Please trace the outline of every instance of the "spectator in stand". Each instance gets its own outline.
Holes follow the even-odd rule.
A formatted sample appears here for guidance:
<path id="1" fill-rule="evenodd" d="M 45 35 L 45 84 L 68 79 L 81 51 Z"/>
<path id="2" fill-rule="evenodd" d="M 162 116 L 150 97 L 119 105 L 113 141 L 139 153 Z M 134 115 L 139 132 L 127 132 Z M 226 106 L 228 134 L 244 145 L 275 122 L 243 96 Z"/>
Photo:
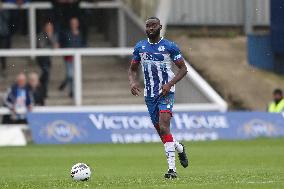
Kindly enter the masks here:
<path id="1" fill-rule="evenodd" d="M 80 30 L 80 25 L 79 21 L 77 17 L 73 17 L 70 21 L 70 29 L 67 33 L 66 31 L 65 39 L 65 43 L 64 47 L 69 48 L 77 48 L 84 47 L 86 46 L 83 40 L 82 34 Z M 69 95 L 71 97 L 73 97 L 73 85 L 74 65 L 74 60 L 73 56 L 68 56 L 64 57 L 64 60 L 66 68 L 66 76 L 64 80 L 61 84 L 59 88 L 59 90 L 64 90 L 67 85 L 69 85 L 70 90 Z"/>
<path id="2" fill-rule="evenodd" d="M 35 72 L 31 72 L 28 76 L 28 87 L 31 92 L 31 93 L 33 97 L 34 102 L 34 106 L 44 106 L 45 104 L 45 100 L 43 92 L 43 89 L 39 81 L 39 77 L 37 73 Z"/>
<path id="3" fill-rule="evenodd" d="M 275 113 L 280 113 L 284 111 L 284 102 L 283 93 L 281 89 L 275 89 L 273 92 L 273 100 L 268 106 L 268 112 Z"/>
<path id="4" fill-rule="evenodd" d="M 11 44 L 10 36 L 9 21 L 9 11 L 2 9 L 0 9 L 0 49 L 6 49 L 10 48 Z M 4 57 L 0 57 L 1 66 L 1 70 L 2 74 L 1 74 L 4 78 L 6 75 L 6 58 Z"/>
<path id="5" fill-rule="evenodd" d="M 44 31 L 38 35 L 38 48 L 57 48 L 59 47 L 58 40 L 57 36 L 54 31 L 54 27 L 52 23 L 51 22 L 47 22 L 44 27 Z M 38 64 L 42 72 L 40 78 L 40 82 L 43 88 L 44 99 L 45 98 L 48 96 L 48 86 L 50 73 L 51 65 L 51 58 L 48 56 L 41 56 L 37 58 L 37 60 Z"/>
<path id="6" fill-rule="evenodd" d="M 18 31 L 25 35 L 27 34 L 27 11 L 24 9 L 20 9 L 21 6 L 26 3 L 30 2 L 30 0 L 5 0 L 2 2 L 11 3 L 16 5 L 20 8 L 15 10 L 10 10 L 10 17 L 9 24 L 11 33 L 14 33 Z"/>
<path id="7" fill-rule="evenodd" d="M 36 12 L 36 29 L 37 33 L 41 32 L 43 27 L 46 22 L 53 22 L 54 24 L 54 13 L 53 9 L 37 9 Z M 50 3 L 52 1 L 48 0 L 33 0 L 30 2 L 34 3 L 38 3 L 38 2 L 42 3 L 46 3 L 46 2 Z"/>
<path id="8" fill-rule="evenodd" d="M 32 109 L 32 97 L 30 92 L 27 86 L 26 79 L 26 77 L 24 73 L 19 73 L 16 79 L 16 83 L 11 86 L 8 90 L 6 94 L 6 96 L 4 100 L 4 106 L 5 106 L 10 109 L 11 114 L 9 115 L 5 115 L 3 118 L 3 123 L 6 124 L 26 124 L 27 122 L 26 117 L 26 113 L 24 112 L 31 111 Z"/>
<path id="9" fill-rule="evenodd" d="M 61 45 L 65 43 L 64 38 L 64 34 L 69 28 L 69 20 L 73 17 L 78 17 L 78 19 L 80 15 L 80 11 L 79 4 L 81 0 L 52 0 L 53 7 L 55 28 L 59 35 L 59 41 Z"/>

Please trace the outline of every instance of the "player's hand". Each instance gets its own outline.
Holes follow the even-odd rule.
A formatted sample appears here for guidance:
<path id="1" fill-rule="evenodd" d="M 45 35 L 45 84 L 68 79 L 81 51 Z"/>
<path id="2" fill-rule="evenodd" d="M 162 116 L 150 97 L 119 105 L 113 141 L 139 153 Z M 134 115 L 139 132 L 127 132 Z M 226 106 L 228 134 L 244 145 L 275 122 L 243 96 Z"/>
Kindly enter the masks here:
<path id="1" fill-rule="evenodd" d="M 162 88 L 162 95 L 165 96 L 169 93 L 172 86 L 170 83 L 167 83 L 163 85 Z"/>
<path id="2" fill-rule="evenodd" d="M 139 89 L 139 84 L 135 82 L 134 82 L 130 84 L 131 92 L 134 96 L 139 96 L 141 92 L 140 87 Z"/>

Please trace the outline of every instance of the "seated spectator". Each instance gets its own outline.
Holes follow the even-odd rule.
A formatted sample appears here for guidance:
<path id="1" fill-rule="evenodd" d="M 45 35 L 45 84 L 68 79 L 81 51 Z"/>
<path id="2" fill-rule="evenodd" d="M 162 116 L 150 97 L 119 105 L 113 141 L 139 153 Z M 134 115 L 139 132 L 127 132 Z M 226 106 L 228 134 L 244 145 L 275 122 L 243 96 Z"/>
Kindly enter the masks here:
<path id="1" fill-rule="evenodd" d="M 4 100 L 4 106 L 10 109 L 10 115 L 4 115 L 3 118 L 3 123 L 6 124 L 25 124 L 27 123 L 26 116 L 26 112 L 32 110 L 32 97 L 30 92 L 27 86 L 25 73 L 21 73 L 17 75 L 16 83 L 11 86 L 8 90 L 6 96 Z"/>
<path id="2" fill-rule="evenodd" d="M 78 48 L 83 47 L 85 46 L 81 32 L 79 28 L 80 26 L 78 18 L 75 17 L 70 20 L 70 31 L 66 32 L 65 41 L 66 41 L 64 47 L 71 48 Z M 63 58 L 66 66 L 66 75 L 65 79 L 61 84 L 59 88 L 59 90 L 64 90 L 67 85 L 69 85 L 70 90 L 69 95 L 71 97 L 73 97 L 73 83 L 74 67 L 74 63 L 73 56 L 67 56 Z"/>
<path id="3" fill-rule="evenodd" d="M 57 36 L 54 31 L 54 27 L 52 23 L 51 22 L 47 22 L 44 27 L 44 31 L 38 35 L 38 48 L 57 48 L 59 47 L 58 40 Z M 40 78 L 40 82 L 43 88 L 43 92 L 45 98 L 46 97 L 48 96 L 48 88 L 49 80 L 51 65 L 51 60 L 49 56 L 39 56 L 41 57 L 37 57 L 37 61 L 42 73 L 41 74 Z"/>
<path id="4" fill-rule="evenodd" d="M 268 112 L 275 113 L 280 113 L 284 111 L 284 104 L 283 93 L 281 89 L 275 89 L 273 93 L 273 101 L 269 104 L 268 108 Z"/>
<path id="5" fill-rule="evenodd" d="M 45 100 L 42 87 L 39 81 L 39 77 L 37 73 L 33 72 L 28 75 L 28 87 L 33 97 L 34 105 L 37 106 L 44 106 L 45 104 Z"/>

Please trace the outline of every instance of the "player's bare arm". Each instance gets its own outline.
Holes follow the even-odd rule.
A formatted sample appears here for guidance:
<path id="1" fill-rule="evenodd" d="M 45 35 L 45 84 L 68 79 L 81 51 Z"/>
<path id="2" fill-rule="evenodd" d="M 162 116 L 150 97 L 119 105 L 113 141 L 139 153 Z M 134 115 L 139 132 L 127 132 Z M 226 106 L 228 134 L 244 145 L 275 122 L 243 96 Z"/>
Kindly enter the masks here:
<path id="1" fill-rule="evenodd" d="M 179 69 L 177 73 L 173 79 L 167 83 L 162 86 L 162 95 L 167 95 L 171 88 L 173 86 L 178 82 L 185 76 L 187 72 L 187 68 L 185 64 L 184 60 L 181 60 L 175 63 L 176 65 Z"/>
<path id="2" fill-rule="evenodd" d="M 131 60 L 130 66 L 128 72 L 129 83 L 131 92 L 134 96 L 139 96 L 141 92 L 138 81 L 137 80 L 137 76 L 139 67 L 139 63 L 132 61 Z"/>

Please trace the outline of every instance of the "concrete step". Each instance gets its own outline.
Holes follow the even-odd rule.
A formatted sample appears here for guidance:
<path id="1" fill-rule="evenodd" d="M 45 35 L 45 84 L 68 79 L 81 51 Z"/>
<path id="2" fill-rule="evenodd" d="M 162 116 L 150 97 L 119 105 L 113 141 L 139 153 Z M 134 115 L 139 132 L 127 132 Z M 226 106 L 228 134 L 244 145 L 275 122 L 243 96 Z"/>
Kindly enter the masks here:
<path id="1" fill-rule="evenodd" d="M 87 106 L 96 105 L 103 105 L 122 104 L 143 104 L 144 102 L 144 98 L 142 97 L 138 97 L 132 98 L 128 96 L 129 97 L 115 97 L 117 98 L 109 97 L 96 97 L 83 99 L 83 105 L 89 105 Z M 74 100 L 68 97 L 66 97 L 64 98 L 57 99 L 51 98 L 46 100 L 46 105 L 59 106 L 70 105 L 74 105 Z"/>
<path id="2" fill-rule="evenodd" d="M 64 97 L 66 98 L 54 99 L 50 98 L 46 99 L 46 106 L 61 106 L 74 105 L 74 100 L 72 98 Z"/>
<path id="3" fill-rule="evenodd" d="M 129 89 L 125 90 L 120 90 L 112 89 L 114 90 L 105 89 L 101 89 L 99 90 L 83 90 L 83 98 L 102 97 L 110 97 L 123 96 L 127 96 L 131 95 L 131 93 Z M 67 95 L 69 90 L 67 89 L 63 91 L 51 90 L 48 95 L 49 95 L 49 98 L 57 98 L 55 99 L 61 98 L 65 98 Z"/>
<path id="4" fill-rule="evenodd" d="M 128 104 L 143 104 L 144 102 L 144 98 L 140 97 L 141 98 L 136 97 L 138 98 L 121 97 L 117 97 L 116 99 L 112 98 L 108 98 L 102 97 L 103 98 L 86 99 L 83 100 L 83 105 L 104 105 L 121 104 L 121 105 Z"/>

